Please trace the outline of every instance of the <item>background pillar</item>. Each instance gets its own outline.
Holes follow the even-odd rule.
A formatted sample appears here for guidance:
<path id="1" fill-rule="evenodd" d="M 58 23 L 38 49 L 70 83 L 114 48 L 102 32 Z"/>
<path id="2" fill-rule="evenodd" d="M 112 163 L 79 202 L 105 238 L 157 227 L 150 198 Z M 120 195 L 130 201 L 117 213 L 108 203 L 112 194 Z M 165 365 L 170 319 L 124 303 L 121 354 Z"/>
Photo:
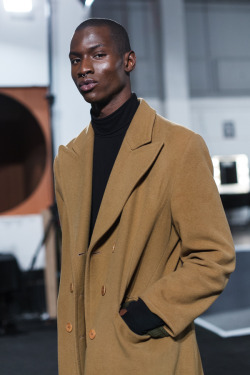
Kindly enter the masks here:
<path id="1" fill-rule="evenodd" d="M 162 29 L 163 73 L 165 100 L 165 116 L 172 121 L 179 123 L 190 128 L 189 88 L 188 81 L 188 71 L 186 45 L 186 34 L 184 0 L 160 0 Z"/>

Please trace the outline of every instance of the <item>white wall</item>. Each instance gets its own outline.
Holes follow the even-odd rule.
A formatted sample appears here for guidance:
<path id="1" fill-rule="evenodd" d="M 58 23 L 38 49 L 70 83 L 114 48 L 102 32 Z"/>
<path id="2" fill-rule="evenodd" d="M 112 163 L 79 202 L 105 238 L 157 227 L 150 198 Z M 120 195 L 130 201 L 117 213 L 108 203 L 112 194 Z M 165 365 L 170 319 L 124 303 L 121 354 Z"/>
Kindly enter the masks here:
<path id="1" fill-rule="evenodd" d="M 61 0 L 54 3 L 53 11 L 53 32 L 54 36 L 53 41 L 53 92 L 55 96 L 55 103 L 53 109 L 53 121 L 54 139 L 55 153 L 60 144 L 67 144 L 71 139 L 75 137 L 89 124 L 90 118 L 90 106 L 84 100 L 78 91 L 71 78 L 71 68 L 68 56 L 70 47 L 70 42 L 75 29 L 84 19 L 88 18 L 89 12 L 89 8 L 84 8 L 78 0 Z"/>
<path id="2" fill-rule="evenodd" d="M 47 86 L 48 82 L 47 55 L 47 46 L 46 23 L 45 10 L 46 0 L 34 0 L 34 8 L 31 16 L 23 15 L 14 15 L 5 11 L 3 5 L 3 1 L 0 1 L 0 49 L 1 53 L 0 70 L 0 86 L 4 87 L 33 86 Z"/>
<path id="3" fill-rule="evenodd" d="M 162 32 L 161 38 L 162 36 L 163 77 L 165 96 L 165 116 L 169 118 L 171 121 L 179 123 L 187 127 L 192 127 L 190 120 L 190 112 L 188 78 L 187 59 L 186 42 L 185 33 L 186 35 L 185 13 L 184 0 L 161 0 L 160 3 Z"/>
<path id="4" fill-rule="evenodd" d="M 250 161 L 250 97 L 236 97 L 234 98 L 210 98 L 194 99 L 190 100 L 191 104 L 191 114 L 193 130 L 203 136 L 208 146 L 211 155 L 224 155 L 239 154 L 246 153 Z M 235 138 L 225 138 L 223 131 L 223 126 L 225 122 L 233 122 L 235 129 Z"/>
<path id="5" fill-rule="evenodd" d="M 15 256 L 21 270 L 29 270 L 34 256 L 37 250 L 37 256 L 34 269 L 44 268 L 45 254 L 44 247 L 40 248 L 39 245 L 43 237 L 43 223 L 41 215 L 23 215 L 21 216 L 0 216 L 0 253 L 11 254 Z"/>

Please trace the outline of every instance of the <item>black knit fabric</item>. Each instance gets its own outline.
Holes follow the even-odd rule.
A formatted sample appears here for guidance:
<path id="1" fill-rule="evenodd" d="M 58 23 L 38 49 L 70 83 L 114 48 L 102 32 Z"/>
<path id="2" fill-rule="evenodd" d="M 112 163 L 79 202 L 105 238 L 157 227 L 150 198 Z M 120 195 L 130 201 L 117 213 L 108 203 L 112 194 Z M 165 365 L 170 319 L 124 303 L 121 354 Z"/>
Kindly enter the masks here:
<path id="1" fill-rule="evenodd" d="M 99 209 L 106 186 L 113 166 L 118 153 L 127 130 L 139 105 L 139 102 L 135 93 L 133 93 L 129 100 L 128 100 L 119 108 L 109 116 L 102 118 L 97 118 L 91 109 L 91 121 L 95 136 L 94 142 L 93 165 L 92 188 L 92 202 L 91 211 L 90 234 L 90 239 L 92 234 Z"/>

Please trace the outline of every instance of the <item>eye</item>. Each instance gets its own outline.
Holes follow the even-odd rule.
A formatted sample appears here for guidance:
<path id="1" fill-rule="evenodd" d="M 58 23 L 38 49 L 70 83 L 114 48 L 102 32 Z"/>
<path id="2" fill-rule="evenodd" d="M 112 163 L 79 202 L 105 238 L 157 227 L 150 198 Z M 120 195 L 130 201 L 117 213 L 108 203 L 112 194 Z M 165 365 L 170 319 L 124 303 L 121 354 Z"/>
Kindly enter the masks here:
<path id="1" fill-rule="evenodd" d="M 106 54 L 104 53 L 97 53 L 93 56 L 95 57 L 93 58 L 100 59 L 106 56 Z"/>
<path id="2" fill-rule="evenodd" d="M 72 59 L 70 60 L 72 65 L 76 65 L 80 60 L 79 58 L 74 58 L 76 59 Z"/>

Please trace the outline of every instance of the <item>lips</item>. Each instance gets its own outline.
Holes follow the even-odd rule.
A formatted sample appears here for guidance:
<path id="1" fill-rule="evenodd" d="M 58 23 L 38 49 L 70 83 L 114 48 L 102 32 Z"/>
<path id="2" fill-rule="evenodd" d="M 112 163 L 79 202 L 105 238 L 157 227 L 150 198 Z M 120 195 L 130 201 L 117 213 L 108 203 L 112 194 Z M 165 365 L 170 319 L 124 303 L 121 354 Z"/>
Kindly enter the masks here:
<path id="1" fill-rule="evenodd" d="M 92 90 L 97 84 L 97 82 L 95 80 L 91 79 L 87 79 L 80 81 L 78 85 L 80 91 L 86 92 Z"/>

